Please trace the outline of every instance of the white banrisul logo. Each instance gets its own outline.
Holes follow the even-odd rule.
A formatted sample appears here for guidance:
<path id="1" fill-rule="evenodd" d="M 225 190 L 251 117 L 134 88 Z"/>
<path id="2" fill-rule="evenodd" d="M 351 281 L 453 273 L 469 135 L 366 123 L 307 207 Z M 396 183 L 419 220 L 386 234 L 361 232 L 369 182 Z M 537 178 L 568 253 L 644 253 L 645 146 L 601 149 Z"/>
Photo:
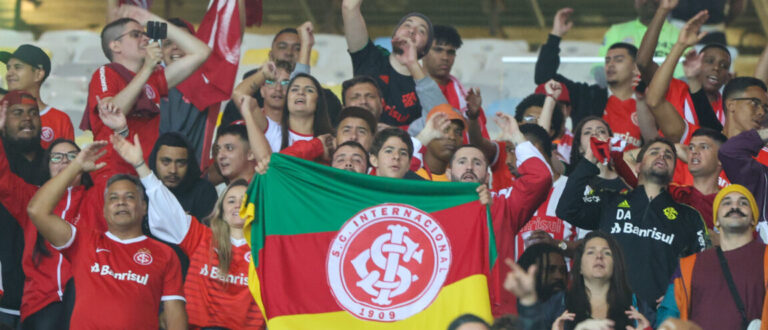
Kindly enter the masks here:
<path id="1" fill-rule="evenodd" d="M 331 244 L 327 260 L 328 281 L 334 297 L 342 308 L 360 319 L 389 322 L 405 319 L 427 308 L 437 296 L 444 282 L 451 263 L 450 244 L 442 228 L 429 214 L 411 206 L 399 204 L 382 204 L 361 211 L 346 222 Z"/>

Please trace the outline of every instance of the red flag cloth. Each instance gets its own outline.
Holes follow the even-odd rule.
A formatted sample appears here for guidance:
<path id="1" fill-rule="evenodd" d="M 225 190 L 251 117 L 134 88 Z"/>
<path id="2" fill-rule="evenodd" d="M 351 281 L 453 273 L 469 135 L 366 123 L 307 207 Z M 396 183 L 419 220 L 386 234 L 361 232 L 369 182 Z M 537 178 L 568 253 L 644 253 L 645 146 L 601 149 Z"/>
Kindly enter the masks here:
<path id="1" fill-rule="evenodd" d="M 249 27 L 254 25 L 261 26 L 263 13 L 262 6 L 262 0 L 245 0 L 246 19 L 246 23 L 245 25 Z"/>
<path id="2" fill-rule="evenodd" d="M 237 73 L 240 54 L 241 37 L 242 33 L 237 0 L 214 0 L 205 15 L 198 29 L 196 36 L 210 47 L 212 51 L 209 57 L 197 71 L 176 87 L 197 108 L 203 110 L 212 104 L 230 99 Z"/>
<path id="3" fill-rule="evenodd" d="M 610 157 L 610 144 L 606 141 L 600 141 L 594 137 L 590 137 L 590 147 L 592 152 L 598 163 L 607 164 Z"/>
<path id="4" fill-rule="evenodd" d="M 140 7 L 144 9 L 148 9 L 151 7 L 153 0 L 120 0 L 119 2 L 119 6 L 122 5 L 132 5 Z"/>

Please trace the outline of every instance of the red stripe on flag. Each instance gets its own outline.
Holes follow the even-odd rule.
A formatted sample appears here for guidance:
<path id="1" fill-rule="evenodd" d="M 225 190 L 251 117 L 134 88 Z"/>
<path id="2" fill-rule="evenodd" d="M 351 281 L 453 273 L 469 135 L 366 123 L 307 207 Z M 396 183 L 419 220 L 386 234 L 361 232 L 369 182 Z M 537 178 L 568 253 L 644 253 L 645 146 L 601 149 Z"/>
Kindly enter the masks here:
<path id="1" fill-rule="evenodd" d="M 265 306 L 267 319 L 286 315 L 335 312 L 342 310 L 337 304 L 328 285 L 326 265 L 330 245 L 338 232 L 324 232 L 287 236 L 277 235 L 267 236 L 263 248 L 258 255 L 260 263 L 257 271 L 260 277 L 262 298 Z M 488 276 L 489 265 L 488 256 L 488 237 L 486 208 L 478 202 L 473 202 L 435 212 L 431 214 L 441 225 L 448 238 L 452 255 L 452 262 L 444 284 L 448 285 L 473 274 L 484 274 Z"/>

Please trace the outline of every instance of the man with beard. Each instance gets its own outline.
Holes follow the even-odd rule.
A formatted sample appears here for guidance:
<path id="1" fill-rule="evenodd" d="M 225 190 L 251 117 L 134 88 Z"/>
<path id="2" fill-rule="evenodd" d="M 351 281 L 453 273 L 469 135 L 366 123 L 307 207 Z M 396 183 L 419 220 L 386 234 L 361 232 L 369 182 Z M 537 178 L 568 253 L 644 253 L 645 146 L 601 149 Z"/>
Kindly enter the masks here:
<path id="1" fill-rule="evenodd" d="M 161 135 L 158 139 L 149 158 L 149 167 L 163 183 L 175 196 L 186 212 L 198 219 L 204 219 L 211 213 L 217 198 L 216 190 L 211 183 L 200 178 L 201 173 L 194 155 L 195 151 L 181 134 L 172 132 Z"/>
<path id="2" fill-rule="evenodd" d="M 9 90 L 21 90 L 25 91 L 37 99 L 41 120 L 41 147 L 47 148 L 49 143 L 59 138 L 74 140 L 74 129 L 69 116 L 62 111 L 44 103 L 40 97 L 40 90 L 42 85 L 51 72 L 51 62 L 47 54 L 37 46 L 26 44 L 18 47 L 13 53 L 5 52 L 0 52 L 0 62 L 5 63 L 8 70 L 5 77 Z"/>
<path id="3" fill-rule="evenodd" d="M 664 138 L 657 138 L 646 143 L 638 154 L 638 185 L 634 190 L 617 193 L 594 192 L 587 196 L 583 196 L 589 180 L 600 174 L 594 156 L 590 154 L 578 163 L 569 177 L 557 207 L 556 213 L 558 217 L 580 228 L 591 230 L 601 230 L 614 236 L 626 255 L 628 280 L 630 285 L 637 296 L 639 309 L 651 322 L 655 322 L 655 308 L 658 299 L 664 295 L 669 280 L 675 269 L 678 258 L 698 252 L 709 246 L 709 240 L 705 224 L 698 212 L 689 206 L 675 202 L 667 189 L 672 177 L 676 158 L 674 145 Z M 598 202 L 594 195 L 600 196 Z"/>
<path id="4" fill-rule="evenodd" d="M 0 102 L 0 107 L 6 107 L 5 115 L 6 119 L 5 124 L 2 128 L 2 141 L 9 163 L 12 172 L 31 184 L 40 185 L 45 182 L 41 170 L 47 163 L 43 156 L 44 152 L 40 144 L 41 123 L 36 99 L 32 95 L 20 90 L 7 93 Z M 5 292 L 0 303 L 0 324 L 15 327 L 19 319 L 19 310 L 24 282 L 21 260 L 24 245 L 23 238 L 23 233 L 16 220 L 10 215 L 5 207 L 0 206 L 0 262 L 3 266 L 2 271 L 2 276 Z"/>
<path id="5" fill-rule="evenodd" d="M 759 209 L 754 197 L 744 186 L 733 184 L 718 192 L 712 209 L 716 217 L 715 225 L 720 231 L 720 246 L 682 259 L 666 294 L 660 309 L 660 321 L 665 317 L 678 317 L 684 320 L 691 320 L 707 329 L 745 329 L 749 321 L 757 319 L 768 320 L 768 305 L 766 305 L 766 245 L 754 238 L 755 227 L 759 218 Z"/>
<path id="6" fill-rule="evenodd" d="M 385 106 L 379 121 L 388 125 L 401 126 L 406 125 L 423 116 L 419 97 L 416 93 L 416 81 L 428 78 L 419 64 L 417 60 L 427 54 L 432 45 L 433 33 L 432 25 L 428 17 L 420 13 L 410 13 L 405 15 L 397 25 L 392 37 L 393 52 L 390 53 L 374 45 L 369 36 L 365 21 L 361 12 L 362 0 L 342 0 L 342 15 L 346 40 L 352 60 L 354 75 L 369 75 L 376 78 L 383 91 Z"/>
<path id="7" fill-rule="evenodd" d="M 568 270 L 562 250 L 551 244 L 545 243 L 539 243 L 531 245 L 527 248 L 518 261 L 518 263 L 526 272 L 531 266 L 536 265 L 535 281 L 535 285 L 537 296 L 540 301 L 546 301 L 553 295 L 558 292 L 565 291 L 568 277 Z"/>
<path id="8" fill-rule="evenodd" d="M 530 218 L 538 207 L 546 198 L 552 183 L 552 173 L 544 157 L 532 143 L 526 140 L 517 127 L 513 117 L 502 114 L 497 122 L 502 131 L 500 139 L 514 145 L 518 169 L 520 176 L 504 194 L 493 194 L 491 206 L 491 214 L 499 261 L 514 257 L 514 237 Z M 452 182 L 470 182 L 479 184 L 478 190 L 481 197 L 488 191 L 488 162 L 484 153 L 475 145 L 465 145 L 458 148 L 451 158 L 446 172 Z M 498 262 L 491 271 L 489 286 L 491 295 L 492 311 L 495 316 L 516 312 L 516 298 L 501 287 L 507 270 Z"/>
<path id="9" fill-rule="evenodd" d="M 763 156 L 766 151 L 765 145 L 768 141 L 768 128 L 761 128 L 745 131 L 727 140 L 719 150 L 719 158 L 723 168 L 732 183 L 743 185 L 748 188 L 757 199 L 759 210 L 765 210 L 768 193 L 768 185 L 765 180 L 768 176 L 768 167 L 759 158 L 755 160 L 755 155 Z M 768 218 L 764 212 L 754 216 L 759 220 L 755 229 L 764 242 L 768 241 Z M 766 100 L 766 92 L 762 91 L 762 99 Z M 758 89 L 752 89 L 756 93 Z"/>

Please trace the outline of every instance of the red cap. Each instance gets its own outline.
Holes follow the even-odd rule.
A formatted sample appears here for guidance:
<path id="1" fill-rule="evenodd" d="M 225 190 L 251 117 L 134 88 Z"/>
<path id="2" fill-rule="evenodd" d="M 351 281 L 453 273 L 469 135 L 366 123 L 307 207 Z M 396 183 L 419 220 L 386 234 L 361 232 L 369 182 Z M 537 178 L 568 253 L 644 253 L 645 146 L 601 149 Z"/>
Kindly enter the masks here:
<path id="1" fill-rule="evenodd" d="M 37 105 L 37 101 L 35 97 L 30 94 L 20 90 L 9 91 L 0 101 L 0 104 L 7 102 L 9 107 L 13 105 L 20 104 L 24 104 Z"/>
<path id="2" fill-rule="evenodd" d="M 562 90 L 562 91 L 560 95 L 556 101 L 570 103 L 570 99 L 569 92 L 565 84 L 561 83 L 560 82 Z M 534 93 L 537 94 L 541 94 L 546 95 L 547 93 L 546 94 L 545 84 L 542 84 L 537 86 Z"/>

